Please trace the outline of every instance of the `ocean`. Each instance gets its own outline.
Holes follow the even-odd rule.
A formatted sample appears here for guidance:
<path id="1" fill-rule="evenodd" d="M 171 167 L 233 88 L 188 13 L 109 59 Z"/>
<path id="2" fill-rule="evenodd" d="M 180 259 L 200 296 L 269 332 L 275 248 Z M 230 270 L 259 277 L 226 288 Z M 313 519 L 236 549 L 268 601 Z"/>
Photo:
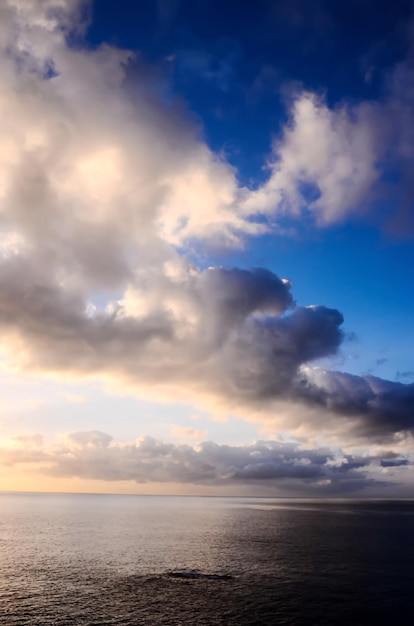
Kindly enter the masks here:
<path id="1" fill-rule="evenodd" d="M 1 494 L 0 500 L 0 626 L 191 625 L 225 626 L 302 624 L 397 625 L 414 623 L 414 501 L 370 501 L 240 498 L 29 494 Z"/>

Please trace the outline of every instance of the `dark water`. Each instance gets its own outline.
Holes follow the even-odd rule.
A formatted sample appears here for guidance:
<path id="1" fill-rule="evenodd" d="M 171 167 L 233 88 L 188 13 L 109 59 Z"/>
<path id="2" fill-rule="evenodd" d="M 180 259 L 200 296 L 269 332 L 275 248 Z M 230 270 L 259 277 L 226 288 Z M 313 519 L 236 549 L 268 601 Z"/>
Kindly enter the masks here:
<path id="1" fill-rule="evenodd" d="M 138 624 L 188 625 L 331 624 L 414 624 L 414 502 L 364 502 L 206 498 L 64 495 L 0 495 L 0 626 L 33 625 L 43 626 L 116 624 L 128 626 Z"/>

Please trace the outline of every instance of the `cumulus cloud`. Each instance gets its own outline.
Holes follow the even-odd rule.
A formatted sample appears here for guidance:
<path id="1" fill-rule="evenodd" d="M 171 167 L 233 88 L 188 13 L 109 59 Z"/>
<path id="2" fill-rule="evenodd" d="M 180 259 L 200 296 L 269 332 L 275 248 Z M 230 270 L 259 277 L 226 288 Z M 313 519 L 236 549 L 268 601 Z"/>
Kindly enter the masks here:
<path id="1" fill-rule="evenodd" d="M 18 236 L 40 263 L 54 262 L 67 280 L 77 280 L 81 272 L 88 284 L 117 287 L 130 278 L 136 264 L 153 263 L 173 254 L 167 244 L 180 244 L 189 238 L 218 239 L 230 246 L 240 241 L 240 234 L 259 233 L 264 228 L 242 212 L 237 202 L 240 191 L 235 170 L 207 147 L 200 137 L 198 129 L 186 120 L 178 105 L 166 108 L 152 96 L 145 64 L 138 57 L 134 58 L 134 81 L 128 80 L 128 64 L 134 56 L 130 52 L 105 45 L 94 50 L 67 46 L 65 34 L 79 25 L 76 9 L 81 3 L 55 0 L 27 2 L 9 0 L 3 3 L 0 72 L 2 98 L 0 103 L 2 147 L 0 154 L 2 221 L 8 236 Z"/>
<path id="2" fill-rule="evenodd" d="M 407 58 L 395 67 L 384 80 L 382 97 L 376 101 L 348 102 L 344 100 L 332 107 L 328 105 L 324 94 L 295 89 L 289 96 L 289 121 L 274 140 L 268 166 L 269 175 L 267 181 L 255 190 L 244 193 L 241 203 L 246 213 L 256 211 L 264 214 L 275 223 L 282 217 L 298 218 L 309 214 L 318 226 L 323 227 L 361 217 L 370 218 L 387 231 L 405 237 L 414 235 L 413 207 L 414 193 L 411 174 L 414 157 L 413 113 L 414 81 L 414 44 L 411 49 Z M 383 210 L 384 203 L 389 206 L 388 212 Z"/>
<path id="3" fill-rule="evenodd" d="M 356 418 L 353 424 L 354 433 L 360 436 L 379 441 L 390 438 L 397 439 L 407 432 L 413 433 L 414 427 L 413 413 L 414 401 L 414 384 L 406 385 L 385 380 L 372 376 L 356 376 L 341 372 L 329 371 L 316 368 L 306 368 L 303 372 L 304 376 L 299 384 L 303 386 L 302 390 L 298 390 L 299 397 L 303 393 L 306 402 L 320 406 L 337 414 L 346 416 L 351 421 Z"/>
<path id="4" fill-rule="evenodd" d="M 56 477 L 73 477 L 109 481 L 119 481 L 132 480 L 138 483 L 154 482 L 161 483 L 185 483 L 204 485 L 222 485 L 243 484 L 247 485 L 270 484 L 283 488 L 285 484 L 292 488 L 305 485 L 316 490 L 330 489 L 338 492 L 359 490 L 369 486 L 385 484 L 382 480 L 372 478 L 367 473 L 371 468 L 405 466 L 409 460 L 385 454 L 384 459 L 374 456 L 358 456 L 324 448 L 306 449 L 295 443 L 271 441 L 258 441 L 249 445 L 240 446 L 220 445 L 207 440 L 196 447 L 162 442 L 149 437 L 143 437 L 132 443 L 114 443 L 110 435 L 97 431 L 68 433 L 62 443 L 42 446 L 36 441 L 31 448 L 26 440 L 12 447 L 0 449 L 0 461 L 5 465 L 33 464 L 45 474 Z"/>
<path id="5" fill-rule="evenodd" d="M 352 107 L 344 104 L 334 109 L 329 108 L 323 98 L 312 93 L 305 92 L 297 95 L 293 101 L 291 119 L 280 140 L 274 143 L 272 161 L 270 165 L 271 174 L 267 182 L 245 198 L 245 206 L 251 210 L 255 207 L 271 216 L 275 211 L 300 216 L 305 209 L 311 212 L 319 223 L 323 225 L 343 220 L 345 216 L 357 211 L 368 201 L 374 184 L 380 177 L 378 166 L 384 147 L 384 138 L 377 131 L 381 111 L 371 103 Z"/>
<path id="6" fill-rule="evenodd" d="M 336 310 L 321 306 L 299 307 L 294 306 L 288 282 L 265 270 L 247 270 L 216 268 L 200 271 L 193 268 L 168 278 L 163 274 L 151 273 L 152 288 L 134 286 L 124 298 L 105 311 L 89 311 L 85 301 L 53 285 L 37 285 L 29 267 L 22 268 L 15 260 L 8 262 L 8 270 L 0 281 L 0 327 L 15 353 L 11 357 L 17 365 L 36 370 L 70 372 L 80 375 L 111 376 L 137 389 L 148 387 L 177 395 L 183 400 L 215 401 L 228 409 L 254 409 L 277 414 L 279 400 L 319 408 L 323 414 L 335 415 L 362 437 L 392 438 L 395 434 L 413 430 L 414 386 L 386 381 L 371 376 L 361 377 L 312 367 L 313 361 L 336 353 L 343 338 L 341 327 L 344 317 Z M 309 416 L 304 412 L 291 427 L 307 420 Z"/>
<path id="7" fill-rule="evenodd" d="M 0 324 L 2 355 L 17 369 L 103 378 L 128 385 L 140 393 L 149 389 L 188 401 L 209 402 L 230 411 L 260 411 L 278 418 L 280 402 L 296 405 L 294 427 L 308 420 L 302 406 L 320 412 L 322 417 L 307 427 L 319 428 L 321 419 L 334 429 L 340 421 L 362 437 L 391 438 L 414 429 L 414 386 L 314 369 L 314 361 L 337 353 L 343 338 L 341 312 L 323 306 L 295 307 L 288 281 L 264 269 L 197 268 L 185 258 L 185 247 L 194 239 L 237 246 L 244 236 L 259 234 L 266 228 L 257 215 L 300 214 L 305 204 L 322 224 L 333 222 L 358 209 L 380 176 L 378 159 L 387 141 L 389 124 L 380 135 L 377 121 L 390 108 L 401 110 L 403 98 L 386 109 L 368 104 L 331 109 L 315 94 L 301 93 L 293 100 L 291 121 L 276 144 L 269 180 L 253 192 L 239 183 L 236 170 L 210 150 L 178 105 L 166 108 L 147 87 L 149 78 L 142 60 L 134 58 L 134 79 L 128 76 L 132 53 L 105 45 L 94 49 L 67 44 L 67 34 L 82 27 L 82 3 L 65 0 L 8 0 L 1 5 L 0 54 Z M 398 150 L 409 158 L 410 150 L 398 140 Z M 312 189 L 316 196 L 304 202 Z"/>

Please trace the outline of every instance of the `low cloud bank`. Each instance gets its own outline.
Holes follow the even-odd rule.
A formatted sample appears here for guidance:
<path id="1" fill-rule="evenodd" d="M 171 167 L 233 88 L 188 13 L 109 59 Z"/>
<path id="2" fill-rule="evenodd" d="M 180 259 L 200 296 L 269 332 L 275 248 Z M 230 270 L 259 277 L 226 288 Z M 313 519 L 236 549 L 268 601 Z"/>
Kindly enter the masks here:
<path id="1" fill-rule="evenodd" d="M 0 461 L 6 465 L 32 464 L 46 474 L 55 477 L 71 477 L 109 481 L 135 481 L 139 483 L 174 483 L 207 485 L 266 484 L 293 489 L 299 489 L 304 486 L 318 490 L 331 490 L 340 493 L 386 484 L 379 474 L 374 479 L 366 473 L 370 469 L 405 467 L 410 461 L 391 451 L 375 456 L 352 455 L 326 448 L 306 449 L 296 443 L 269 441 L 258 441 L 250 445 L 236 446 L 222 445 L 209 441 L 204 442 L 195 447 L 164 442 L 148 437 L 143 437 L 132 443 L 114 443 L 108 434 L 98 431 L 70 432 L 61 444 L 44 445 L 40 436 L 15 438 L 13 447 L 0 449 Z"/>

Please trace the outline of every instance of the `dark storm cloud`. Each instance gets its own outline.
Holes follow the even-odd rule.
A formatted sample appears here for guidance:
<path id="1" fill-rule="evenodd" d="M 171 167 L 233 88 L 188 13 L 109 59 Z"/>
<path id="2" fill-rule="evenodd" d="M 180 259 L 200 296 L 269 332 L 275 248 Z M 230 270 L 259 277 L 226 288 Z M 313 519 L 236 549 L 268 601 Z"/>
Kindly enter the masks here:
<path id="1" fill-rule="evenodd" d="M 220 383 L 224 393 L 236 400 L 240 398 L 254 405 L 263 405 L 276 398 L 288 397 L 292 393 L 296 376 L 301 365 L 307 362 L 334 354 L 340 344 L 342 337 L 340 326 L 343 320 L 342 316 L 338 311 L 321 306 L 315 307 L 298 307 L 282 316 L 255 316 L 246 319 L 236 332 L 231 334 L 214 364 L 222 379 Z"/>
<path id="2" fill-rule="evenodd" d="M 298 377 L 295 389 L 298 398 L 302 398 L 304 402 L 322 407 L 330 412 L 354 421 L 352 428 L 356 434 L 379 442 L 391 438 L 399 433 L 410 432 L 414 431 L 414 385 L 405 385 L 389 381 L 372 376 L 356 376 L 341 372 L 308 370 L 303 377 Z"/>

